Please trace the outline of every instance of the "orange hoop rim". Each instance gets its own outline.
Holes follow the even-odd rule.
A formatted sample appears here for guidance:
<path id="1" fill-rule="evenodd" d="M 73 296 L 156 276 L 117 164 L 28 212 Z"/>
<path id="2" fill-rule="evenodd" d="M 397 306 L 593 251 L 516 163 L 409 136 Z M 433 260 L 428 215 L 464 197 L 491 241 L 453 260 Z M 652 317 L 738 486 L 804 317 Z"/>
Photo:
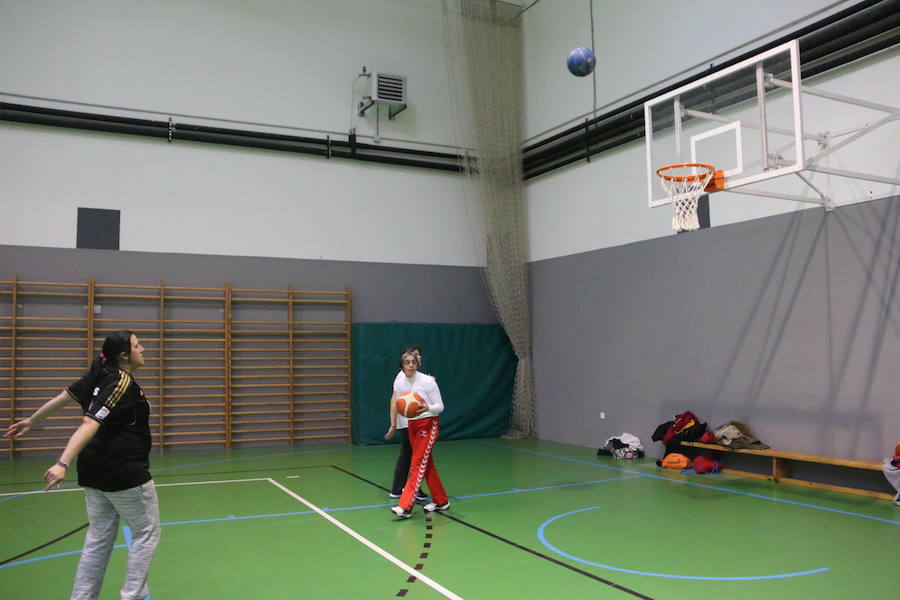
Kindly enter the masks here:
<path id="1" fill-rule="evenodd" d="M 664 173 L 664 171 L 680 168 L 705 168 L 712 177 L 716 172 L 715 167 L 709 164 L 703 163 L 675 163 L 658 168 L 656 172 L 659 177 L 668 181 L 687 182 L 692 182 L 699 181 L 706 177 L 707 173 L 702 173 L 683 175 L 673 175 Z"/>

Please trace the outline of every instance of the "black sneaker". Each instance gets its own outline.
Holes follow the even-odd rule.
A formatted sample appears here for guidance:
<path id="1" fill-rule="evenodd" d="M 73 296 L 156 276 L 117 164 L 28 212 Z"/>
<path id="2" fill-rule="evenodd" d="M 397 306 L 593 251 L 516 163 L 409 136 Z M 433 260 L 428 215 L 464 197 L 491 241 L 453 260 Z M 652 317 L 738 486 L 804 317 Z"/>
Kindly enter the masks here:
<path id="1" fill-rule="evenodd" d="M 422 508 L 427 512 L 444 511 L 448 510 L 450 506 L 450 502 L 449 501 L 444 504 L 438 505 L 433 502 L 427 504 Z"/>
<path id="2" fill-rule="evenodd" d="M 396 493 L 390 492 L 389 494 L 389 498 L 394 499 L 400 498 L 401 496 L 401 494 L 400 493 Z"/>
<path id="3" fill-rule="evenodd" d="M 415 497 L 415 501 L 418 502 L 424 502 L 428 500 L 428 496 L 424 495 L 421 491 L 416 493 Z"/>

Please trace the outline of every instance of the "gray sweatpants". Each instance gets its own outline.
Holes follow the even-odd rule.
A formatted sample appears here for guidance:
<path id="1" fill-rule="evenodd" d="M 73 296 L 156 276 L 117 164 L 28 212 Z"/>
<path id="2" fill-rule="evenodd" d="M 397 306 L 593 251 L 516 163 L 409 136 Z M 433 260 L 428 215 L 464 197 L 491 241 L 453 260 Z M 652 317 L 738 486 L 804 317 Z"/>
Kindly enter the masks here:
<path id="1" fill-rule="evenodd" d="M 105 492 L 85 487 L 85 496 L 89 525 L 70 600 L 95 600 L 99 595 L 105 572 L 118 531 L 120 517 L 126 522 L 132 533 L 125 579 L 120 595 L 122 600 L 143 600 L 149 593 L 147 583 L 148 572 L 160 537 L 160 523 L 157 496 L 153 480 L 143 484 L 123 491 Z"/>

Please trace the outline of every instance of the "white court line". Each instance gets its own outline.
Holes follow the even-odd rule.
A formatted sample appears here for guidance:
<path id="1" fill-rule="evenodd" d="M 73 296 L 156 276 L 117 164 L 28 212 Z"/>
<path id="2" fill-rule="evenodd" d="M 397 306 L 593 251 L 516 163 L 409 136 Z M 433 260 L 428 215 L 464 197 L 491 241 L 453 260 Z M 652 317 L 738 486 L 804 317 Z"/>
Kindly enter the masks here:
<path id="1" fill-rule="evenodd" d="M 170 483 L 156 484 L 156 487 L 168 487 L 192 485 L 220 484 L 223 483 L 249 482 L 258 481 L 269 481 L 269 478 L 248 478 L 244 479 L 221 480 L 209 481 L 184 482 L 174 483 Z"/>
<path id="2" fill-rule="evenodd" d="M 241 482 L 264 481 L 271 481 L 271 479 L 265 478 L 248 478 L 246 479 L 220 480 L 212 481 L 183 482 L 173 483 L 157 483 L 155 487 L 168 487 L 194 485 L 216 484 Z M 0 497 L 9 496 L 20 496 L 50 493 L 61 493 L 79 491 L 84 489 L 79 487 L 70 488 L 47 490 L 40 490 L 20 492 L 0 493 Z"/>
<path id="3" fill-rule="evenodd" d="M 70 488 L 47 490 L 39 490 L 18 492 L 0 493 L 0 497 L 13 496 L 20 496 L 40 494 L 51 493 L 61 493 L 78 491 L 82 491 L 84 489 L 79 487 Z"/>
<path id="4" fill-rule="evenodd" d="M 460 597 L 439 584 L 403 562 L 365 538 L 336 519 L 289 489 L 272 479 L 267 480 L 295 499 L 299 501 L 341 529 L 346 533 L 391 562 L 448 598 L 455 600 L 464 600 Z"/>

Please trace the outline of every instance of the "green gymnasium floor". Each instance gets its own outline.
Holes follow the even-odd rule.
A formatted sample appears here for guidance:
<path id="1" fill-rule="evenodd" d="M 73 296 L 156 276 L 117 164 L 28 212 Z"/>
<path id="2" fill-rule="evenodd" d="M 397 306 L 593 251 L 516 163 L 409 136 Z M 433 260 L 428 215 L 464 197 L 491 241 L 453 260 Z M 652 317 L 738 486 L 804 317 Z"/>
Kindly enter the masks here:
<path id="1" fill-rule="evenodd" d="M 528 599 L 723 598 L 736 599 L 884 599 L 900 597 L 900 509 L 888 501 L 813 490 L 726 475 L 686 475 L 657 468 L 653 460 L 623 461 L 596 456 L 594 449 L 541 441 L 492 439 L 440 442 L 435 459 L 453 504 L 449 513 L 426 516 L 419 508 L 411 520 L 395 520 L 388 511 L 387 487 L 398 450 L 397 446 L 329 446 L 174 454 L 151 457 L 163 520 L 162 538 L 151 573 L 150 586 L 152 599 L 358 599 L 404 598 Z M 21 459 L 0 462 L 0 598 L 67 599 L 85 531 L 65 536 L 86 522 L 83 495 L 71 485 L 55 493 L 35 493 L 48 460 Z M 126 560 L 127 529 L 123 529 L 111 562 L 101 598 L 117 599 Z"/>

